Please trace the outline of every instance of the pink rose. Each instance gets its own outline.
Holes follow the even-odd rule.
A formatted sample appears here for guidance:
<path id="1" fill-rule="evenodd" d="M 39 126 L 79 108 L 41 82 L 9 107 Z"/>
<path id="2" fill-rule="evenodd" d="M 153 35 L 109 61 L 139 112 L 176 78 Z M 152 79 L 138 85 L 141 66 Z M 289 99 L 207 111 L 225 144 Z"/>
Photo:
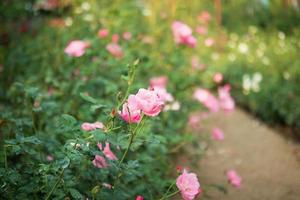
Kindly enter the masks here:
<path id="1" fill-rule="evenodd" d="M 212 138 L 216 140 L 224 140 L 224 134 L 222 130 L 216 127 L 214 129 L 213 127 L 212 134 Z"/>
<path id="2" fill-rule="evenodd" d="M 118 58 L 122 58 L 123 56 L 123 52 L 121 46 L 118 46 L 120 45 L 113 43 L 111 43 L 107 45 L 106 48 L 114 57 Z"/>
<path id="3" fill-rule="evenodd" d="M 114 153 L 110 150 L 110 145 L 107 141 L 105 144 L 104 150 L 103 148 L 103 153 L 108 159 L 113 160 L 117 160 L 117 158 Z"/>
<path id="4" fill-rule="evenodd" d="M 214 75 L 213 79 L 215 83 L 221 83 L 223 80 L 223 74 L 221 73 L 218 73 L 214 74 Z"/>
<path id="5" fill-rule="evenodd" d="M 54 160 L 53 156 L 49 155 L 47 157 L 47 161 L 49 161 L 49 162 Z"/>
<path id="6" fill-rule="evenodd" d="M 235 107 L 235 103 L 233 98 L 231 97 L 230 92 L 230 85 L 226 85 L 222 87 L 221 86 L 218 90 L 219 98 L 219 104 L 222 109 L 226 112 L 230 112 L 234 111 Z"/>
<path id="7" fill-rule="evenodd" d="M 200 34 L 201 35 L 206 35 L 207 33 L 207 28 L 203 26 L 199 26 L 196 28 L 196 32 Z"/>
<path id="8" fill-rule="evenodd" d="M 198 88 L 194 93 L 194 98 L 200 102 L 212 112 L 217 112 L 219 109 L 219 103 L 216 97 L 215 97 L 207 90 L 200 88 Z"/>
<path id="9" fill-rule="evenodd" d="M 136 200 L 144 200 L 143 196 L 140 195 L 136 197 Z"/>
<path id="10" fill-rule="evenodd" d="M 69 56 L 78 57 L 82 56 L 85 52 L 85 49 L 90 45 L 88 44 L 90 43 L 79 40 L 73 40 L 75 41 L 71 41 L 65 49 L 65 53 L 69 55 Z"/>
<path id="11" fill-rule="evenodd" d="M 212 38 L 207 38 L 204 42 L 205 46 L 210 47 L 214 44 L 214 39 Z"/>
<path id="12" fill-rule="evenodd" d="M 153 117 L 153 116 L 157 116 L 161 111 L 164 104 L 164 103 L 160 97 L 158 96 L 156 92 L 152 90 L 140 89 L 136 95 L 137 102 L 139 106 L 145 115 Z"/>
<path id="13" fill-rule="evenodd" d="M 123 35 L 122 35 L 124 40 L 130 40 L 132 36 L 133 35 L 129 32 L 124 32 Z"/>
<path id="14" fill-rule="evenodd" d="M 129 123 L 139 123 L 141 119 L 141 111 L 137 97 L 134 95 L 129 95 L 127 103 L 125 103 L 123 104 L 123 108 L 121 112 L 119 112 L 120 116 L 126 121 Z"/>
<path id="15" fill-rule="evenodd" d="M 174 38 L 175 43 L 178 44 L 184 44 L 192 48 L 194 48 L 195 47 L 197 42 L 196 38 L 192 35 L 192 29 L 187 25 L 179 21 L 174 21 L 172 25 L 172 30 Z"/>
<path id="16" fill-rule="evenodd" d="M 230 183 L 231 184 L 235 187 L 238 188 L 241 186 L 241 182 L 242 180 L 240 176 L 239 176 L 235 170 L 230 170 L 227 172 L 227 176 L 228 180 Z"/>
<path id="17" fill-rule="evenodd" d="M 112 189 L 112 185 L 107 183 L 102 183 L 102 186 L 108 189 Z"/>
<path id="18" fill-rule="evenodd" d="M 162 102 L 167 103 L 165 102 L 170 102 L 174 101 L 174 97 L 169 93 L 167 91 L 165 88 L 158 87 L 154 87 L 153 89 L 156 93 Z"/>
<path id="19" fill-rule="evenodd" d="M 109 32 L 109 30 L 107 29 L 100 29 L 98 32 L 99 39 L 100 38 L 102 39 L 108 36 Z"/>
<path id="20" fill-rule="evenodd" d="M 154 88 L 155 87 L 166 88 L 168 81 L 168 77 L 166 76 L 161 76 L 157 77 L 152 77 L 150 80 L 150 87 Z"/>
<path id="21" fill-rule="evenodd" d="M 181 193 L 183 199 L 186 200 L 191 200 L 195 199 L 200 192 L 200 185 L 197 178 L 196 174 L 192 173 L 189 173 L 185 170 L 183 170 L 183 173 L 177 178 L 176 183 L 177 186 Z"/>
<path id="22" fill-rule="evenodd" d="M 81 127 L 84 131 L 90 131 L 98 129 L 103 129 L 104 127 L 103 123 L 102 122 L 88 123 L 86 122 L 82 124 Z"/>
<path id="23" fill-rule="evenodd" d="M 119 35 L 117 34 L 113 34 L 112 37 L 112 42 L 114 43 L 118 43 L 119 39 Z"/>
<path id="24" fill-rule="evenodd" d="M 93 161 L 92 162 L 95 167 L 100 168 L 107 168 L 108 166 L 108 164 L 106 162 L 104 157 L 97 155 L 95 155 L 95 157 Z"/>
<path id="25" fill-rule="evenodd" d="M 204 24 L 208 24 L 210 22 L 211 18 L 211 16 L 209 12 L 208 11 L 205 11 L 201 12 L 198 16 L 198 21 Z"/>

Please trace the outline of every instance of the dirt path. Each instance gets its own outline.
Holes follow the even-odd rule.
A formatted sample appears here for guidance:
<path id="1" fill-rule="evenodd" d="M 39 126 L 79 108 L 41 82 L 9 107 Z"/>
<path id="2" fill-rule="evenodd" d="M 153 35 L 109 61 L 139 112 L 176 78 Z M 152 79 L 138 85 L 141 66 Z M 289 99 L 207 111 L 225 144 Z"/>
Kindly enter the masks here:
<path id="1" fill-rule="evenodd" d="M 299 157 L 297 158 L 296 154 L 299 150 L 300 146 L 284 138 L 273 130 L 253 118 L 244 112 L 238 109 L 230 114 L 218 113 L 212 116 L 208 119 L 207 130 L 210 130 L 213 125 L 217 125 L 224 131 L 225 137 L 224 141 L 213 141 L 204 159 L 201 160 L 198 170 L 198 173 L 201 184 L 206 185 L 213 183 L 226 183 L 226 177 L 225 172 L 229 169 L 233 168 L 242 176 L 242 185 L 240 189 L 236 189 L 228 185 L 228 194 L 226 195 L 216 190 L 208 191 L 209 196 L 214 200 L 300 200 L 300 166 Z"/>

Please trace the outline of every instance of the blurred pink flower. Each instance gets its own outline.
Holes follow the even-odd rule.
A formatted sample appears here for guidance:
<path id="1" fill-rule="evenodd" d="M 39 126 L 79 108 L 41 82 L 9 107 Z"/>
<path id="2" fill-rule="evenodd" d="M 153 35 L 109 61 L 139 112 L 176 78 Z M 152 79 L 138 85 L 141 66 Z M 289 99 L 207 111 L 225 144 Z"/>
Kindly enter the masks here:
<path id="1" fill-rule="evenodd" d="M 222 130 L 216 127 L 214 129 L 213 127 L 212 134 L 212 138 L 216 140 L 224 140 L 224 134 Z"/>
<path id="2" fill-rule="evenodd" d="M 144 114 L 151 117 L 156 116 L 160 113 L 164 104 L 164 103 L 160 97 L 159 97 L 155 91 L 151 90 L 143 89 L 139 89 L 138 93 L 136 94 L 137 102 L 139 105 Z"/>
<path id="3" fill-rule="evenodd" d="M 140 195 L 136 197 L 136 200 L 144 200 L 143 196 Z"/>
<path id="4" fill-rule="evenodd" d="M 123 106 L 122 112 L 119 112 L 120 116 L 126 121 L 129 123 L 139 123 L 141 119 L 141 111 L 137 97 L 134 95 L 129 95 L 129 97 L 127 103 L 124 103 Z"/>
<path id="5" fill-rule="evenodd" d="M 217 112 L 219 109 L 219 103 L 216 97 L 213 96 L 208 90 L 200 88 L 197 88 L 193 95 L 194 97 L 194 98 L 200 102 L 212 112 Z"/>
<path id="6" fill-rule="evenodd" d="M 54 160 L 53 156 L 49 155 L 47 157 L 47 161 L 49 161 L 49 162 Z"/>
<path id="7" fill-rule="evenodd" d="M 202 11 L 198 16 L 198 20 L 200 23 L 207 24 L 211 21 L 211 16 L 209 12 L 207 11 Z"/>
<path id="8" fill-rule="evenodd" d="M 208 113 L 204 112 L 199 113 L 191 114 L 189 117 L 188 124 L 191 128 L 195 128 L 200 127 L 201 123 L 201 121 L 207 118 L 208 117 Z"/>
<path id="9" fill-rule="evenodd" d="M 93 161 L 92 162 L 95 167 L 100 168 L 107 168 L 108 166 L 108 164 L 106 162 L 104 157 L 97 155 L 95 155 L 95 157 Z"/>
<path id="10" fill-rule="evenodd" d="M 198 56 L 193 56 L 191 59 L 191 63 L 192 69 L 197 70 L 201 70 L 205 69 L 206 65 L 205 67 L 205 64 L 200 63 Z"/>
<path id="11" fill-rule="evenodd" d="M 99 39 L 100 38 L 102 39 L 108 36 L 109 32 L 109 30 L 104 28 L 102 30 L 101 28 L 98 32 Z"/>
<path id="12" fill-rule="evenodd" d="M 178 44 L 184 44 L 192 48 L 194 48 L 195 47 L 197 42 L 196 38 L 192 35 L 192 29 L 187 25 L 179 21 L 174 21 L 172 25 L 172 29 L 175 43 Z"/>
<path id="13" fill-rule="evenodd" d="M 129 31 L 125 32 L 124 32 L 122 36 L 124 40 L 130 40 L 132 36 L 131 32 L 127 32 Z"/>
<path id="14" fill-rule="evenodd" d="M 71 41 L 65 49 L 64 52 L 70 56 L 76 57 L 80 57 L 80 56 L 84 55 L 85 51 L 85 50 L 89 45 L 89 43 L 84 41 L 78 40 L 73 40 L 75 41 Z"/>
<path id="15" fill-rule="evenodd" d="M 120 45 L 113 43 L 111 43 L 107 45 L 106 48 L 114 57 L 118 58 L 122 58 L 123 56 L 123 52 L 121 46 L 118 46 Z"/>
<path id="16" fill-rule="evenodd" d="M 152 77 L 150 80 L 150 87 L 154 88 L 155 87 L 166 88 L 168 81 L 168 77 L 166 76 L 161 76 L 157 77 Z"/>
<path id="17" fill-rule="evenodd" d="M 112 189 L 112 185 L 108 183 L 102 183 L 102 187 L 103 186 L 108 189 Z"/>
<path id="18" fill-rule="evenodd" d="M 112 160 L 117 160 L 117 158 L 113 152 L 112 152 L 110 148 L 110 144 L 107 142 L 106 141 L 105 146 L 103 150 L 104 155 L 109 159 Z"/>
<path id="19" fill-rule="evenodd" d="M 219 73 L 215 73 L 213 79 L 215 83 L 221 83 L 223 80 L 223 74 L 218 72 Z"/>
<path id="20" fill-rule="evenodd" d="M 200 34 L 201 35 L 206 35 L 207 33 L 207 28 L 203 26 L 199 26 L 196 28 L 196 32 Z"/>
<path id="21" fill-rule="evenodd" d="M 88 123 L 86 122 L 82 124 L 81 127 L 84 131 L 90 131 L 98 129 L 103 129 L 104 127 L 103 123 L 102 122 Z"/>
<path id="22" fill-rule="evenodd" d="M 218 90 L 219 98 L 219 103 L 221 108 L 226 112 L 230 112 L 234 111 L 235 107 L 235 103 L 233 98 L 231 97 L 230 92 L 230 84 L 229 86 L 228 84 L 224 86 L 219 88 Z"/>
<path id="23" fill-rule="evenodd" d="M 161 101 L 165 102 L 163 103 L 170 102 L 174 101 L 174 96 L 173 98 L 172 94 L 168 93 L 166 89 L 164 88 L 158 87 L 154 87 L 153 89 L 157 94 Z"/>
<path id="24" fill-rule="evenodd" d="M 184 200 L 192 200 L 196 198 L 197 196 L 201 191 L 197 176 L 193 173 L 189 173 L 185 170 L 183 170 L 183 173 L 177 178 L 176 183 L 177 186 L 180 191 L 181 195 Z"/>
<path id="25" fill-rule="evenodd" d="M 117 34 L 113 34 L 112 37 L 112 43 L 118 43 L 119 39 L 119 35 Z"/>
<path id="26" fill-rule="evenodd" d="M 215 42 L 213 38 L 207 38 L 204 42 L 205 46 L 210 47 L 215 43 L 213 42 Z"/>
<path id="27" fill-rule="evenodd" d="M 227 176 L 228 180 L 230 183 L 231 184 L 235 187 L 238 188 L 241 186 L 241 182 L 242 180 L 240 176 L 239 176 L 235 170 L 230 170 L 227 172 Z"/>

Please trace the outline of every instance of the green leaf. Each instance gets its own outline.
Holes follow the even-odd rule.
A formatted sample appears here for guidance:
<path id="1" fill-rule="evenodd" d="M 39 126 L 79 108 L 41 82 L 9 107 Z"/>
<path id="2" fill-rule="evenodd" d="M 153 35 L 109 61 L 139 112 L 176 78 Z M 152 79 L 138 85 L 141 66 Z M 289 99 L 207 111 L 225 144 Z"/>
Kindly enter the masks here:
<path id="1" fill-rule="evenodd" d="M 80 93 L 80 97 L 86 101 L 89 102 L 93 104 L 97 104 L 98 102 L 96 99 L 84 93 Z"/>
<path id="2" fill-rule="evenodd" d="M 70 188 L 69 191 L 71 195 L 74 199 L 83 199 L 83 195 L 77 190 L 76 189 Z"/>
<path id="3" fill-rule="evenodd" d="M 63 124 L 74 125 L 77 121 L 73 116 L 66 114 L 62 114 L 61 116 L 65 121 L 65 123 Z"/>
<path id="4" fill-rule="evenodd" d="M 59 161 L 60 166 L 64 169 L 68 167 L 70 163 L 70 159 L 68 157 L 64 158 L 64 159 Z"/>

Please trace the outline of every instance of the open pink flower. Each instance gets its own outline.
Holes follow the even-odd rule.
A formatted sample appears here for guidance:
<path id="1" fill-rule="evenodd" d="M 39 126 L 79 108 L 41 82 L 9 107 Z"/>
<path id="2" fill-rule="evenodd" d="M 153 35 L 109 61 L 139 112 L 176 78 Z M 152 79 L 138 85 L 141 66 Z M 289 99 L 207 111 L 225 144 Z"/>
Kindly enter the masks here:
<path id="1" fill-rule="evenodd" d="M 136 197 L 136 200 L 144 200 L 143 196 L 140 195 Z"/>
<path id="2" fill-rule="evenodd" d="M 137 97 L 134 95 L 129 95 L 127 103 L 125 103 L 123 104 L 123 108 L 121 112 L 119 112 L 120 116 L 126 121 L 129 123 L 139 123 L 141 119 L 141 111 Z"/>
<path id="3" fill-rule="evenodd" d="M 119 35 L 117 34 L 113 34 L 112 37 L 112 42 L 114 43 L 118 43 L 119 39 Z"/>
<path id="4" fill-rule="evenodd" d="M 104 127 L 103 123 L 102 122 L 88 123 L 86 122 L 82 124 L 81 127 L 84 131 L 90 131 L 98 129 L 103 129 Z"/>
<path id="5" fill-rule="evenodd" d="M 216 97 L 213 96 L 208 90 L 200 88 L 198 88 L 194 93 L 194 98 L 200 102 L 211 111 L 213 112 L 217 112 L 219 109 L 219 103 Z"/>
<path id="6" fill-rule="evenodd" d="M 137 102 L 139 106 L 145 115 L 153 117 L 153 116 L 157 116 L 161 111 L 164 104 L 164 103 L 162 100 L 154 90 L 140 89 L 136 95 Z"/>
<path id="7" fill-rule="evenodd" d="M 196 174 L 192 173 L 189 173 L 185 170 L 183 170 L 183 173 L 177 178 L 176 183 L 177 186 L 181 193 L 182 198 L 185 200 L 191 200 L 195 199 L 200 192 L 200 185 L 197 177 Z"/>
<path id="8" fill-rule="evenodd" d="M 222 87 L 221 86 L 218 90 L 219 98 L 219 104 L 222 109 L 226 112 L 230 112 L 234 111 L 235 107 L 235 102 L 233 98 L 231 97 L 230 92 L 230 85 L 226 85 Z"/>
<path id="9" fill-rule="evenodd" d="M 102 39 L 108 36 L 109 32 L 109 30 L 104 28 L 102 30 L 101 28 L 98 32 L 99 39 L 100 38 Z"/>
<path id="10" fill-rule="evenodd" d="M 223 74 L 218 72 L 219 73 L 215 73 L 213 79 L 215 83 L 221 83 L 223 80 Z"/>
<path id="11" fill-rule="evenodd" d="M 122 58 L 123 56 L 123 51 L 121 47 L 122 46 L 117 45 L 119 44 L 113 43 L 111 43 L 107 45 L 106 48 L 114 57 L 118 58 Z"/>
<path id="12" fill-rule="evenodd" d="M 194 48 L 195 47 L 197 42 L 196 38 L 192 35 L 192 29 L 187 25 L 182 22 L 178 21 L 174 21 L 172 24 L 172 30 L 174 38 L 175 43 L 178 44 L 184 44 L 192 48 Z"/>
<path id="13" fill-rule="evenodd" d="M 227 172 L 227 176 L 228 180 L 234 187 L 239 188 L 241 185 L 242 178 L 239 176 L 235 170 L 230 170 Z"/>
<path id="14" fill-rule="evenodd" d="M 75 41 L 71 41 L 65 49 L 64 52 L 70 56 L 76 57 L 80 57 L 80 56 L 84 55 L 85 51 L 85 50 L 89 45 L 89 43 L 84 41 L 78 40 L 73 40 Z"/>
<path id="15" fill-rule="evenodd" d="M 174 101 L 174 98 L 170 93 L 169 94 L 165 88 L 158 87 L 155 87 L 152 89 L 156 92 L 158 96 L 161 100 L 162 101 L 165 103 L 167 102 L 171 102 Z"/>
<path id="16" fill-rule="evenodd" d="M 110 144 L 107 142 L 106 141 L 105 146 L 103 150 L 103 153 L 108 159 L 113 160 L 117 160 L 117 158 L 113 152 L 112 152 L 110 148 Z"/>
<path id="17" fill-rule="evenodd" d="M 212 138 L 216 140 L 224 140 L 224 135 L 223 131 L 219 128 L 215 127 L 214 129 L 213 127 L 212 134 Z"/>
<path id="18" fill-rule="evenodd" d="M 127 32 L 129 31 L 125 32 L 122 34 L 123 39 L 126 40 L 130 40 L 132 36 L 131 32 Z"/>
<path id="19" fill-rule="evenodd" d="M 200 34 L 201 35 L 206 35 L 207 33 L 207 28 L 203 26 L 199 26 L 196 28 L 196 32 Z"/>
<path id="20" fill-rule="evenodd" d="M 95 167 L 100 168 L 106 168 L 108 167 L 108 163 L 107 165 L 105 158 L 99 155 L 95 155 L 95 157 L 93 161 L 92 162 Z"/>
<path id="21" fill-rule="evenodd" d="M 157 77 L 152 77 L 150 80 L 150 87 L 154 88 L 155 87 L 166 88 L 168 81 L 168 77 L 166 76 L 161 76 Z"/>

